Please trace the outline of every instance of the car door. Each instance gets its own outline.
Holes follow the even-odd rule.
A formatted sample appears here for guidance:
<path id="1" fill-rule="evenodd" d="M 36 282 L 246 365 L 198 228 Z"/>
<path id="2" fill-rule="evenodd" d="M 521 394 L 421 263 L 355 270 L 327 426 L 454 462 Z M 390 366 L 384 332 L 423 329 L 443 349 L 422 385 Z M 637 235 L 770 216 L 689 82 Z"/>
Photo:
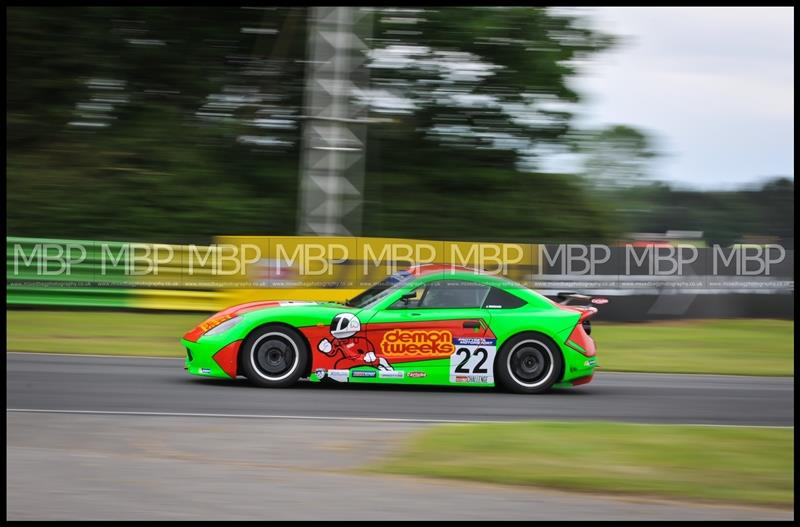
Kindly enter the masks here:
<path id="1" fill-rule="evenodd" d="M 390 377 L 428 384 L 493 384 L 494 339 L 489 329 L 490 312 L 482 307 L 490 288 L 477 282 L 452 280 L 436 280 L 418 287 L 410 298 L 401 299 L 384 309 L 375 313 L 367 325 L 367 337 L 378 352 L 394 369 L 390 372 L 379 372 L 379 377 Z"/>

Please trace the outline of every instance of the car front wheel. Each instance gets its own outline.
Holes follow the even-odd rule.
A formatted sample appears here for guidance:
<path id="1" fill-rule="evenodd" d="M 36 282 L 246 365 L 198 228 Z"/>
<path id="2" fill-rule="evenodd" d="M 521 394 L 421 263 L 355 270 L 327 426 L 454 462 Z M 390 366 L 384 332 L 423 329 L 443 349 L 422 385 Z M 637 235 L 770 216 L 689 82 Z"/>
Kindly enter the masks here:
<path id="1" fill-rule="evenodd" d="M 268 325 L 255 330 L 243 341 L 240 353 L 243 354 L 241 364 L 243 373 L 251 383 L 263 387 L 286 387 L 294 385 L 303 375 L 307 368 L 309 357 L 308 349 L 302 337 L 293 329 L 278 325 Z"/>
<path id="2" fill-rule="evenodd" d="M 498 384 L 507 390 L 518 393 L 540 393 L 546 391 L 559 380 L 563 370 L 563 357 L 559 348 L 549 337 L 536 333 L 525 333 L 512 338 L 504 344 L 497 356 L 495 368 Z"/>

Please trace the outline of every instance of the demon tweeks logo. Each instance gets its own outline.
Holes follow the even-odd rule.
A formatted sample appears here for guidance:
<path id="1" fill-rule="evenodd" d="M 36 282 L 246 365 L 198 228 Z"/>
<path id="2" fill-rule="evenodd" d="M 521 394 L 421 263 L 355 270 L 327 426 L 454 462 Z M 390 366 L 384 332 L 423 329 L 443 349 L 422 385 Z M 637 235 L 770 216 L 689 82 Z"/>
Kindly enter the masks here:
<path id="1" fill-rule="evenodd" d="M 386 332 L 383 337 L 380 346 L 382 354 L 389 357 L 416 355 L 443 357 L 448 357 L 454 352 L 453 337 L 451 331 L 421 330 L 402 330 L 398 329 Z"/>

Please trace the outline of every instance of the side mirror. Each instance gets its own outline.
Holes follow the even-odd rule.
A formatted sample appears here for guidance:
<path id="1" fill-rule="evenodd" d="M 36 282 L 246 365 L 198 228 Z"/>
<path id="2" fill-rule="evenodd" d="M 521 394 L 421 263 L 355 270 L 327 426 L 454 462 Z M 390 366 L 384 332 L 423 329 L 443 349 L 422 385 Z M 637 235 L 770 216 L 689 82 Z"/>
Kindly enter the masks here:
<path id="1" fill-rule="evenodd" d="M 403 301 L 404 305 L 408 305 L 410 300 L 415 298 L 416 296 L 416 292 L 413 292 L 402 295 L 400 299 L 401 300 Z"/>

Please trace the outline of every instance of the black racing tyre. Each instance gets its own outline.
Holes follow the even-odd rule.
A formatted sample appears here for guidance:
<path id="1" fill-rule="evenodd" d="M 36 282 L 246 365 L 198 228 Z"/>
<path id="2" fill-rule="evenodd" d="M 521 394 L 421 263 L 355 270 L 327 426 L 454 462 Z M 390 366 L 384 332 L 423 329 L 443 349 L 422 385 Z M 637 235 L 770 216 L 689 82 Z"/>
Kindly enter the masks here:
<path id="1" fill-rule="evenodd" d="M 309 358 L 309 350 L 304 340 L 296 330 L 285 326 L 272 324 L 258 328 L 249 334 L 244 340 L 240 349 L 242 371 L 249 381 L 257 386 L 276 388 L 293 386 L 303 376 L 307 369 Z"/>
<path id="2" fill-rule="evenodd" d="M 557 345 L 548 337 L 539 333 L 530 332 L 514 336 L 505 343 L 497 355 L 494 368 L 495 376 L 499 386 L 511 392 L 532 394 L 545 392 L 560 379 L 563 371 L 564 360 L 561 352 Z"/>

